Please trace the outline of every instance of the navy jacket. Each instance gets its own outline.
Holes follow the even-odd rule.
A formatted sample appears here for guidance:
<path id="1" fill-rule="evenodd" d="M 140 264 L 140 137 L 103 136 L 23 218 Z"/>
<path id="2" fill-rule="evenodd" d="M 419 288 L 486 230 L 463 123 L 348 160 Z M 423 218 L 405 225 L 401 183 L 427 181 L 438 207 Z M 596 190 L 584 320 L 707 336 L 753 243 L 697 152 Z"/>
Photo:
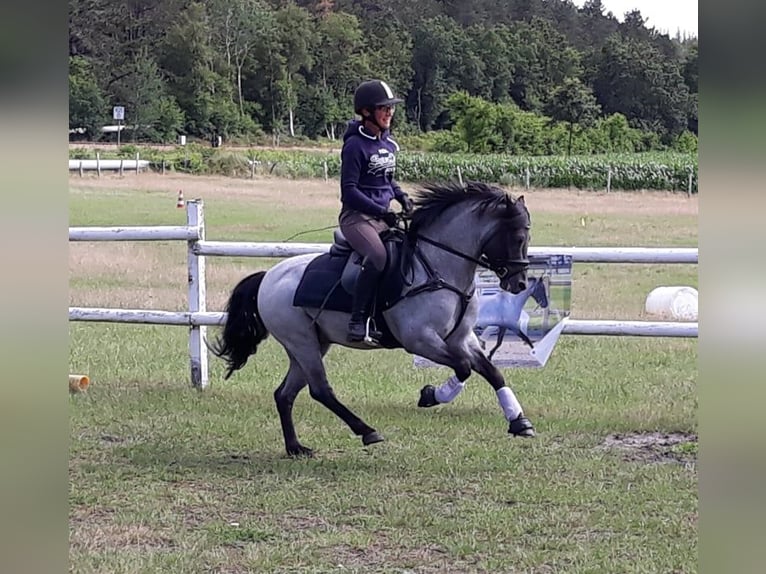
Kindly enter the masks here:
<path id="1" fill-rule="evenodd" d="M 399 151 L 399 145 L 389 137 L 389 131 L 382 132 L 379 139 L 365 130 L 359 120 L 350 121 L 343 137 L 344 142 L 341 154 L 341 199 L 344 209 L 351 209 L 375 217 L 380 217 L 388 211 L 391 199 L 403 197 L 404 193 L 393 178 L 396 165 L 395 153 Z"/>

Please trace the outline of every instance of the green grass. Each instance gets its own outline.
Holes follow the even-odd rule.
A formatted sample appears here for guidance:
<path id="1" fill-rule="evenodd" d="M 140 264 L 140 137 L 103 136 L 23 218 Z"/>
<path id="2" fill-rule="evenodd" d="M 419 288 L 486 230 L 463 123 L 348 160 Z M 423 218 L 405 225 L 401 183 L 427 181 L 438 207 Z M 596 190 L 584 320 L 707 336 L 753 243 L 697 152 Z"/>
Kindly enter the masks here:
<path id="1" fill-rule="evenodd" d="M 318 451 L 314 460 L 286 459 L 272 393 L 283 375 L 287 360 L 275 340 L 268 339 L 244 369 L 224 383 L 222 363 L 211 358 L 211 389 L 199 394 L 189 386 L 186 328 L 70 322 L 70 373 L 87 373 L 92 381 L 88 392 L 70 397 L 70 568 L 72 572 L 144 573 L 239 572 L 321 573 L 486 572 L 648 573 L 697 572 L 697 465 L 647 461 L 600 445 L 609 434 L 645 431 L 696 433 L 696 340 L 563 336 L 545 369 L 503 371 L 540 433 L 535 440 L 510 439 L 491 387 L 475 374 L 455 404 L 422 411 L 415 406 L 420 386 L 445 380 L 447 369 L 416 369 L 403 351 L 360 352 L 334 347 L 327 356 L 328 374 L 339 398 L 388 439 L 367 449 L 337 418 L 302 392 L 295 405 L 296 428 L 304 443 Z M 79 264 L 70 270 L 70 305 L 88 306 L 99 297 L 121 302 L 132 283 L 156 294 L 145 306 L 172 308 L 167 301 L 185 297 L 185 247 L 142 245 L 135 262 L 114 244 L 71 246 Z M 577 265 L 572 300 L 575 318 L 640 318 L 647 291 L 658 284 L 696 284 L 696 266 Z M 535 244 L 620 245 L 696 245 L 696 223 L 681 217 L 615 216 L 574 231 L 565 216 L 533 215 Z M 208 239 L 274 240 L 332 219 L 331 210 L 288 211 L 261 198 L 227 199 L 205 199 Z M 96 194 L 70 190 L 70 225 L 182 224 L 182 210 L 168 209 L 167 193 Z M 209 301 L 223 301 L 236 279 L 265 261 L 209 259 Z M 696 442 L 672 446 L 672 452 L 689 460 L 696 458 Z"/>

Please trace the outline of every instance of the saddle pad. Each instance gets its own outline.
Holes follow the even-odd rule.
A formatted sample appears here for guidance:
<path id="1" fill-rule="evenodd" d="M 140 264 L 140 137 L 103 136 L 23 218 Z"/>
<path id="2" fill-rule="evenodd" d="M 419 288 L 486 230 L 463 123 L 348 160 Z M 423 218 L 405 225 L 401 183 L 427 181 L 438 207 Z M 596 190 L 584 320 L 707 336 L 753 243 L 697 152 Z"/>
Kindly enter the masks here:
<path id="1" fill-rule="evenodd" d="M 326 253 L 315 258 L 308 264 L 296 290 L 293 301 L 293 306 L 313 308 L 351 313 L 352 301 L 353 296 L 340 285 L 340 278 L 347 261 L 347 257 L 337 257 Z M 401 344 L 395 339 L 380 311 L 377 311 L 374 318 L 377 329 L 383 334 L 380 340 L 381 346 L 388 348 L 401 348 Z"/>
<path id="2" fill-rule="evenodd" d="M 328 254 L 322 254 L 314 259 L 308 264 L 295 292 L 293 306 L 320 308 L 327 297 L 324 309 L 351 313 L 352 295 L 345 291 L 339 281 L 347 259 L 346 257 L 335 257 Z"/>

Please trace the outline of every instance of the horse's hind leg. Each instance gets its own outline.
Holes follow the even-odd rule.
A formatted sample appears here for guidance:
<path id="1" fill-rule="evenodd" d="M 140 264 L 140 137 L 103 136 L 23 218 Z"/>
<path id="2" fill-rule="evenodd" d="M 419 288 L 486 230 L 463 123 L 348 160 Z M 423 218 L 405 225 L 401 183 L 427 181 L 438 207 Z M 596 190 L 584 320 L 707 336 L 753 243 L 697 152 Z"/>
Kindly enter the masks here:
<path id="1" fill-rule="evenodd" d="M 294 401 L 301 390 L 306 386 L 307 382 L 297 362 L 290 356 L 290 366 L 284 379 L 274 393 L 274 397 L 279 415 L 287 453 L 290 456 L 312 456 L 313 452 L 310 448 L 303 446 L 298 440 L 293 421 L 292 414 Z"/>
<path id="2" fill-rule="evenodd" d="M 469 339 L 469 348 L 471 352 L 471 368 L 488 381 L 495 391 L 497 396 L 498 402 L 506 418 L 509 422 L 509 433 L 515 436 L 534 437 L 535 433 L 533 425 L 523 413 L 522 407 L 511 388 L 507 385 L 501 372 L 483 353 L 477 339 L 474 337 Z"/>
<path id="3" fill-rule="evenodd" d="M 326 377 L 324 368 L 320 361 L 319 365 L 304 367 L 304 371 L 309 372 L 309 390 L 312 397 L 330 410 L 337 416 L 342 419 L 357 436 L 361 436 L 364 446 L 384 441 L 383 436 L 367 424 L 337 399 L 333 390 Z"/>
<path id="4" fill-rule="evenodd" d="M 291 358 L 295 358 L 296 362 L 300 367 L 304 379 L 308 384 L 311 397 L 329 409 L 337 416 L 342 419 L 357 436 L 361 436 L 364 445 L 370 445 L 384 440 L 381 434 L 367 424 L 338 400 L 327 378 L 322 358 L 327 349 L 324 345 L 320 345 L 319 341 L 308 335 L 301 342 L 300 347 L 292 346 L 290 353 Z M 313 329 L 307 332 L 313 333 Z"/>

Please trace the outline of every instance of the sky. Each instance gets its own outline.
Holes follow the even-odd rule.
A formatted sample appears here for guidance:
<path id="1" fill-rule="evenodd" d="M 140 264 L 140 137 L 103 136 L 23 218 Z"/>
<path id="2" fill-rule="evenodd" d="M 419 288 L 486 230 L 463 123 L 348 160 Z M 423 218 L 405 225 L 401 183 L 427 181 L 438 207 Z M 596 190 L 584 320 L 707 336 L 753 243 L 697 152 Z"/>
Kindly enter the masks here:
<path id="1" fill-rule="evenodd" d="M 679 28 L 682 34 L 698 36 L 698 0 L 601 0 L 607 12 L 612 12 L 619 21 L 623 20 L 624 13 L 636 9 L 640 11 L 648 27 L 653 27 L 662 32 L 667 32 L 672 38 Z M 573 0 L 577 6 L 582 6 L 585 0 Z"/>

